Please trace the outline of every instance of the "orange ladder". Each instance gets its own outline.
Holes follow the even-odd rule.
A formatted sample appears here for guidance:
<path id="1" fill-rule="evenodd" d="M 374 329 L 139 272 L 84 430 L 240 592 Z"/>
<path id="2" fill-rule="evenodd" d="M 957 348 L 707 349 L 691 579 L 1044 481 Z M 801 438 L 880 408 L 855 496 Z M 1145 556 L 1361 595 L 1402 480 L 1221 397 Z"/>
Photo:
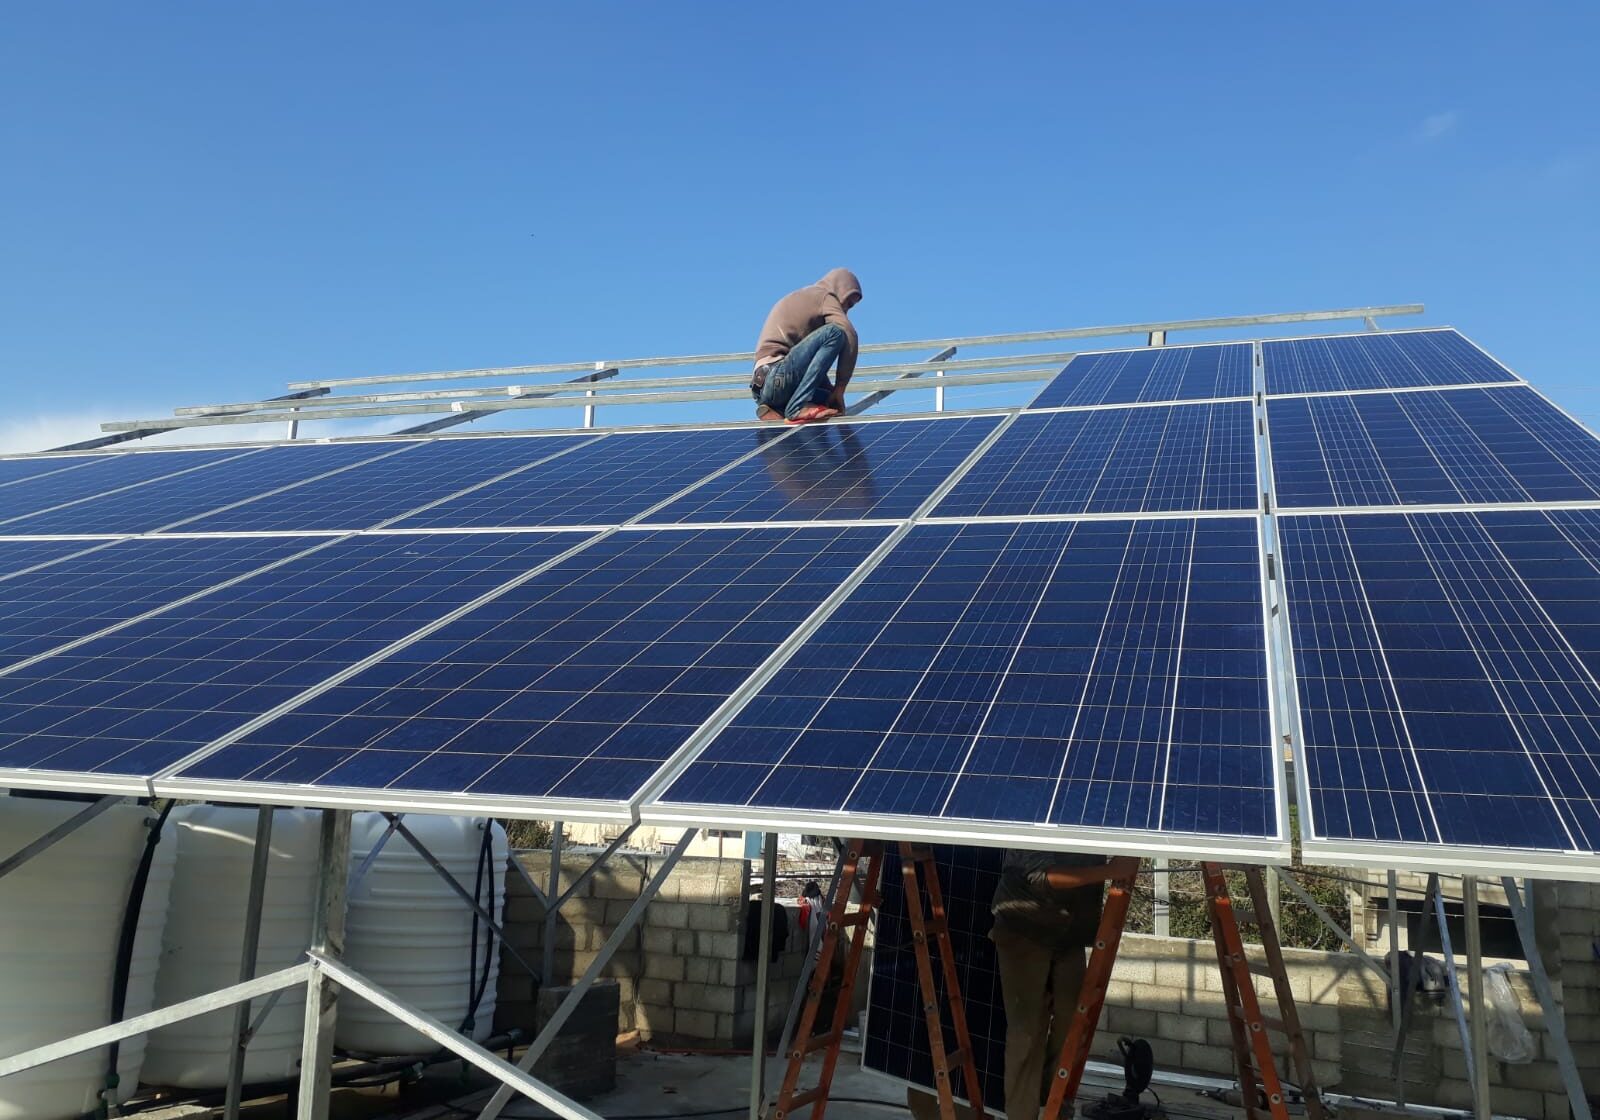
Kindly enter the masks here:
<path id="1" fill-rule="evenodd" d="M 884 847 L 883 841 L 853 840 L 847 843 L 844 862 L 792 1045 L 787 1053 L 788 1065 L 770 1120 L 793 1120 L 798 1110 L 811 1105 L 811 1120 L 822 1120 L 830 1093 L 865 942 L 866 928 L 879 906 Z M 971 1044 L 937 868 L 931 847 L 900 842 L 902 877 L 932 1055 L 941 1120 L 957 1120 L 953 1073 L 959 1072 L 975 1118 L 987 1120 Z M 849 939 L 844 958 L 844 973 L 828 1031 L 815 1035 L 816 1021 L 828 980 L 847 930 Z M 930 944 L 937 945 L 955 1037 L 955 1049 L 946 1050 Z M 807 1057 L 820 1049 L 825 1052 L 817 1085 L 799 1090 L 799 1078 Z"/>
<path id="2" fill-rule="evenodd" d="M 1269 1031 L 1286 1039 L 1309 1120 L 1324 1120 L 1325 1114 L 1290 987 L 1260 867 L 1241 867 L 1254 909 L 1235 908 L 1221 863 L 1201 863 L 1240 1087 L 1242 1105 L 1248 1120 L 1261 1120 L 1264 1112 L 1276 1120 L 1289 1120 L 1285 1091 L 1277 1071 Z M 1056 1120 L 1068 1115 L 1078 1094 L 1126 920 L 1137 871 L 1137 860 L 1112 860 L 1113 877 L 1082 987 L 1042 1118 Z M 1266 962 L 1264 970 L 1250 966 L 1238 924 L 1242 920 L 1259 928 Z M 1271 977 L 1281 1018 L 1263 1016 L 1254 983 L 1253 976 Z M 1084 869 L 1086 881 L 1094 876 L 1094 869 Z"/>

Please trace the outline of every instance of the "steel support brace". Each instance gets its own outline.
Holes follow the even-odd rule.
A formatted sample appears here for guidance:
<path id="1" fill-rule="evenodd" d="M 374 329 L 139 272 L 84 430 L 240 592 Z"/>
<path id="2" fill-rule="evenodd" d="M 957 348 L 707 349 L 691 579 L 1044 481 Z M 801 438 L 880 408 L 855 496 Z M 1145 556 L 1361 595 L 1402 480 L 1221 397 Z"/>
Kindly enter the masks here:
<path id="1" fill-rule="evenodd" d="M 249 884 L 238 980 L 242 983 L 253 978 L 256 970 L 260 929 L 270 853 L 274 809 L 270 806 L 260 806 L 258 812 L 253 851 L 251 878 Z M 251 1004 L 246 999 L 236 1006 L 224 1110 L 225 1120 L 238 1120 L 242 1101 L 243 1075 L 246 1052 L 251 1034 Z"/>
<path id="2" fill-rule="evenodd" d="M 576 1010 L 585 994 L 606 967 L 616 952 L 628 939 L 651 902 L 697 835 L 698 829 L 688 828 L 659 871 L 643 889 L 624 917 L 597 953 L 596 957 L 519 1059 L 516 1068 L 524 1073 L 532 1068 L 553 1041 L 566 1021 Z M 478 1120 L 496 1120 L 510 1099 L 512 1091 L 508 1086 L 502 1086 L 480 1112 Z"/>
<path id="3" fill-rule="evenodd" d="M 765 1096 L 765 1080 L 767 1020 L 770 976 L 769 960 L 772 940 L 777 864 L 777 833 L 765 833 L 763 839 L 763 879 L 761 897 L 752 1042 L 752 1063 L 749 1102 L 749 1120 L 760 1120 Z"/>
<path id="4" fill-rule="evenodd" d="M 310 971 L 305 1009 L 297 1114 L 298 1120 L 327 1120 L 330 1102 L 332 1061 L 338 987 L 328 979 L 326 968 L 317 968 Z M 345 911 L 352 815 L 349 811 L 324 809 L 321 815 L 318 883 L 310 951 L 325 961 L 342 956 L 345 937 Z"/>
<path id="5" fill-rule="evenodd" d="M 386 829 L 373 846 L 349 882 L 347 898 L 352 899 L 358 894 L 365 878 L 396 831 L 404 814 L 400 814 L 389 820 Z"/>
<path id="6" fill-rule="evenodd" d="M 1557 1000 L 1538 946 L 1532 911 L 1532 882 L 1524 896 L 1511 876 L 1502 878 L 1502 883 L 1513 917 L 1529 971 L 1531 982 L 1543 1013 L 1543 1018 L 1572 1110 L 1572 1120 L 1593 1120 L 1584 1086 L 1566 1030 L 1563 1007 Z"/>
<path id="7" fill-rule="evenodd" d="M 1463 878 L 1463 905 L 1467 956 L 1468 990 L 1472 1055 L 1474 1113 L 1477 1120 L 1490 1120 L 1491 1110 L 1487 1045 L 1487 1030 L 1479 906 L 1478 884 L 1475 876 L 1468 875 Z"/>
<path id="8" fill-rule="evenodd" d="M 250 981 L 192 998 L 112 1025 L 19 1053 L 0 1058 L 0 1078 L 100 1048 L 106 1045 L 225 1008 L 245 999 L 251 999 L 306 983 L 312 972 L 310 964 L 301 963 Z"/>
<path id="9" fill-rule="evenodd" d="M 1388 982 L 1390 974 L 1382 965 L 1363 949 L 1311 895 L 1303 888 L 1288 870 L 1276 866 L 1269 866 L 1277 880 L 1289 888 L 1298 900 L 1308 907 L 1339 940 L 1370 969 Z"/>
<path id="10" fill-rule="evenodd" d="M 1395 1052 L 1399 1054 L 1403 1040 L 1403 988 L 1401 953 L 1399 939 L 1398 878 L 1396 870 L 1389 870 L 1386 875 L 1387 885 L 1387 908 L 1389 925 L 1390 983 L 1390 1009 Z M 1394 1080 L 1395 1102 L 1401 1106 L 1405 1105 L 1405 1085 L 1400 1065 L 1396 1065 Z"/>
<path id="11" fill-rule="evenodd" d="M 64 838 L 95 819 L 109 809 L 127 799 L 120 796 L 105 796 L 87 806 L 78 813 L 50 829 L 38 838 L 0 862 L 0 877 L 7 875 L 50 848 Z"/>
<path id="12" fill-rule="evenodd" d="M 499 939 L 502 949 L 526 971 L 531 975 L 538 975 L 530 964 L 507 943 L 503 930 L 492 914 L 458 882 L 449 871 L 404 824 L 396 814 L 384 813 L 392 827 L 447 884 L 458 897 L 484 921 L 492 933 Z"/>
<path id="13" fill-rule="evenodd" d="M 336 961 L 316 952 L 311 952 L 311 964 L 317 973 L 326 975 L 329 986 L 337 986 L 371 1004 L 499 1080 L 502 1084 L 522 1094 L 565 1120 L 604 1120 L 604 1118 L 516 1068 L 501 1058 L 470 1041 L 444 1023 L 399 1000 L 392 994 Z"/>
<path id="14" fill-rule="evenodd" d="M 554 900 L 560 898 L 560 869 L 565 841 L 564 822 L 556 819 L 552 823 L 549 865 L 547 871 L 547 898 Z M 555 932 L 557 927 L 559 903 L 548 904 L 543 920 L 542 935 L 542 961 L 541 982 L 548 985 L 553 977 L 555 954 Z"/>
<path id="15" fill-rule="evenodd" d="M 1485 1102 L 1479 1101 L 1477 1072 L 1475 1066 L 1472 1040 L 1464 1008 L 1459 974 L 1448 928 L 1444 900 L 1436 873 L 1430 876 L 1430 889 L 1441 947 L 1441 952 L 1447 975 L 1453 1011 L 1469 1081 L 1473 1088 L 1475 1113 L 1487 1107 Z"/>

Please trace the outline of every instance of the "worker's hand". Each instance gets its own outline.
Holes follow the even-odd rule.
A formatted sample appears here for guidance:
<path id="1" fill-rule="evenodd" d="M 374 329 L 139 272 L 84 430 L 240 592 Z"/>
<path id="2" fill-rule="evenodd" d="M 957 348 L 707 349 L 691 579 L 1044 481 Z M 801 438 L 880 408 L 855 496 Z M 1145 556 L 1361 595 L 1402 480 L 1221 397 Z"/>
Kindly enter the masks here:
<path id="1" fill-rule="evenodd" d="M 836 388 L 830 395 L 828 402 L 828 407 L 835 409 L 842 413 L 845 411 L 845 405 L 844 390 Z"/>

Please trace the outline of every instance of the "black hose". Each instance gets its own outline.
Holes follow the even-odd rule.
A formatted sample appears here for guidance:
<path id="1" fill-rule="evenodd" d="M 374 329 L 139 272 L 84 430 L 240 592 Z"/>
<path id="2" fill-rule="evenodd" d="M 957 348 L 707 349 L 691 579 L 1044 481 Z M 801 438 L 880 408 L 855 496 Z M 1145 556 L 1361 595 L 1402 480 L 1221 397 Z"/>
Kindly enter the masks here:
<path id="1" fill-rule="evenodd" d="M 124 1015 L 133 951 L 145 893 L 156 847 L 161 838 L 163 827 L 175 803 L 169 800 L 153 822 L 147 822 L 148 829 L 144 849 L 132 881 L 120 929 L 112 986 L 110 1019 L 112 1023 L 120 1022 Z M 117 1071 L 121 1040 L 110 1042 L 108 1049 L 108 1063 L 104 1086 L 99 1095 L 101 1113 L 106 1115 L 120 1081 Z"/>
<path id="2" fill-rule="evenodd" d="M 471 932 L 469 940 L 469 1004 L 459 1032 L 470 1037 L 476 1025 L 475 1016 L 487 989 L 491 968 L 494 935 L 492 928 L 486 928 L 482 978 L 478 980 L 478 930 L 480 922 L 478 910 L 473 908 L 471 918 Z M 486 819 L 483 840 L 480 847 L 473 892 L 474 902 L 492 912 L 493 908 L 493 879 L 488 870 L 493 854 L 493 819 Z M 482 894 L 487 877 L 489 885 L 489 903 L 484 905 Z"/>

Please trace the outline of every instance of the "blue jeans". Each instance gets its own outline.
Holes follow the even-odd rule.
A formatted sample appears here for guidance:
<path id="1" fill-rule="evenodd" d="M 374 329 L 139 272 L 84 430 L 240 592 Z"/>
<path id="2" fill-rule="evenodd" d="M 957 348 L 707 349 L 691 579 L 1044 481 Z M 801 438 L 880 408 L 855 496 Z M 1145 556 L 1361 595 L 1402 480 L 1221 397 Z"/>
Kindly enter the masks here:
<path id="1" fill-rule="evenodd" d="M 807 335 L 787 355 L 769 364 L 765 383 L 759 391 L 751 390 L 758 404 L 782 413 L 791 420 L 809 405 L 825 403 L 833 392 L 833 386 L 826 375 L 845 345 L 845 333 L 838 325 L 828 323 Z"/>

